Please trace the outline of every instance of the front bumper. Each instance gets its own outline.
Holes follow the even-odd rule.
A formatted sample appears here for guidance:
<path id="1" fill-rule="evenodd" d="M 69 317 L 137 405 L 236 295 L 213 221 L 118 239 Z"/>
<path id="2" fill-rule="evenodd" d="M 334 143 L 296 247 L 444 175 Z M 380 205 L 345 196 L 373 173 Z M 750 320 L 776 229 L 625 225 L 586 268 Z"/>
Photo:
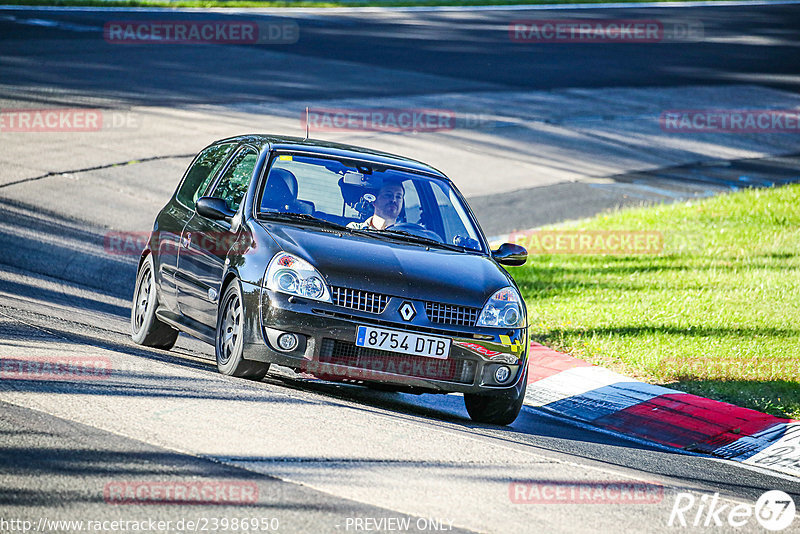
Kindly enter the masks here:
<path id="1" fill-rule="evenodd" d="M 412 391 L 478 393 L 504 392 L 515 387 L 519 389 L 527 362 L 528 347 L 527 330 L 451 326 L 428 323 L 424 316 L 406 324 L 388 320 L 381 316 L 270 291 L 260 293 L 260 289 L 253 286 L 244 290 L 245 310 L 250 332 L 245 335 L 244 358 L 277 364 L 327 380 L 362 383 L 377 382 Z M 451 338 L 451 348 L 446 360 L 359 347 L 355 343 L 357 325 L 363 325 Z M 277 337 L 283 333 L 295 333 L 300 339 L 298 346 L 289 352 L 278 349 Z M 502 365 L 510 370 L 510 377 L 500 384 L 495 378 L 495 370 Z"/>

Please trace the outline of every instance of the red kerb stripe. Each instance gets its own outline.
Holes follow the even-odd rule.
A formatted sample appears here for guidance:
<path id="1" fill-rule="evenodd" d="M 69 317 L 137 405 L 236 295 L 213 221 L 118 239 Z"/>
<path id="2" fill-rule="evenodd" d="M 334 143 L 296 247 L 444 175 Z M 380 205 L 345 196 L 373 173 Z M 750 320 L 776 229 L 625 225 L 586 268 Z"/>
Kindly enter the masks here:
<path id="1" fill-rule="evenodd" d="M 596 420 L 593 424 L 640 437 L 673 447 L 694 449 L 713 442 L 715 447 L 725 445 L 745 436 L 751 435 L 776 424 L 789 421 L 753 410 L 688 394 L 667 394 L 646 401 Z"/>
<path id="2" fill-rule="evenodd" d="M 569 369 L 579 367 L 591 367 L 592 365 L 584 361 L 559 352 L 537 343 L 531 341 L 529 356 L 528 384 L 557 374 Z"/>

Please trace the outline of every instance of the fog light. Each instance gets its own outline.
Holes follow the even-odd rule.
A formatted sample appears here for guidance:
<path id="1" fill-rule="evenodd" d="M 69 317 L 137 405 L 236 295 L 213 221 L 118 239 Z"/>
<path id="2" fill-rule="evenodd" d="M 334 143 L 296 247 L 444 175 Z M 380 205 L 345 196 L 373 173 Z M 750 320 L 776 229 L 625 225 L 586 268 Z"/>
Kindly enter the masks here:
<path id="1" fill-rule="evenodd" d="M 511 373 L 510 368 L 505 366 L 501 366 L 496 369 L 494 374 L 495 380 L 499 383 L 503 383 L 507 381 L 510 377 Z"/>
<path id="2" fill-rule="evenodd" d="M 283 333 L 278 338 L 278 344 L 281 350 L 288 351 L 292 351 L 297 347 L 299 342 L 298 338 L 295 334 L 291 333 Z"/>

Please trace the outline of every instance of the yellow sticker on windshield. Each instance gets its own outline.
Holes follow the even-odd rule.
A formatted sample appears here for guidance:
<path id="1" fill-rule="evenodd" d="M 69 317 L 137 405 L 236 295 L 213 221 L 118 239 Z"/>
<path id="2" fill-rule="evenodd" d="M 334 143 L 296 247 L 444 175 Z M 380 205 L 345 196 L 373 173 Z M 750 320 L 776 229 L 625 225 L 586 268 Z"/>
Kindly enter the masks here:
<path id="1" fill-rule="evenodd" d="M 279 158 L 280 161 L 292 161 L 292 159 L 293 159 L 291 155 L 280 155 Z"/>

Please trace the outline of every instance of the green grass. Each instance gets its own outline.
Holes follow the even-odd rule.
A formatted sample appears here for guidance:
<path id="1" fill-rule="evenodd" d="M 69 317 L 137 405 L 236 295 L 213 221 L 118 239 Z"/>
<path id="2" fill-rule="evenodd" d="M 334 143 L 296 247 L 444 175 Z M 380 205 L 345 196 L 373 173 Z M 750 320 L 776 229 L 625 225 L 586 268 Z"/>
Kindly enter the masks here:
<path id="1" fill-rule="evenodd" d="M 528 304 L 533 340 L 638 379 L 781 416 L 800 418 L 800 207 L 800 184 L 779 188 L 748 190 L 694 202 L 626 210 L 604 215 L 568 226 L 585 230 L 652 230 L 663 232 L 664 246 L 660 254 L 619 256 L 613 255 L 531 255 L 526 266 L 511 270 Z"/>
<path id="2" fill-rule="evenodd" d="M 123 0 L 8 0 L 0 2 L 5 5 L 52 6 L 137 7 L 194 8 L 236 8 L 257 7 L 264 8 L 287 7 L 388 7 L 433 6 L 513 5 L 566 4 L 578 4 L 607 3 L 609 0 L 336 0 L 332 1 L 320 0 L 267 0 L 263 1 L 251 0 Z M 640 2 L 643 0 L 613 0 L 617 2 Z M 673 0 L 652 0 L 656 1 L 675 1 Z"/>

